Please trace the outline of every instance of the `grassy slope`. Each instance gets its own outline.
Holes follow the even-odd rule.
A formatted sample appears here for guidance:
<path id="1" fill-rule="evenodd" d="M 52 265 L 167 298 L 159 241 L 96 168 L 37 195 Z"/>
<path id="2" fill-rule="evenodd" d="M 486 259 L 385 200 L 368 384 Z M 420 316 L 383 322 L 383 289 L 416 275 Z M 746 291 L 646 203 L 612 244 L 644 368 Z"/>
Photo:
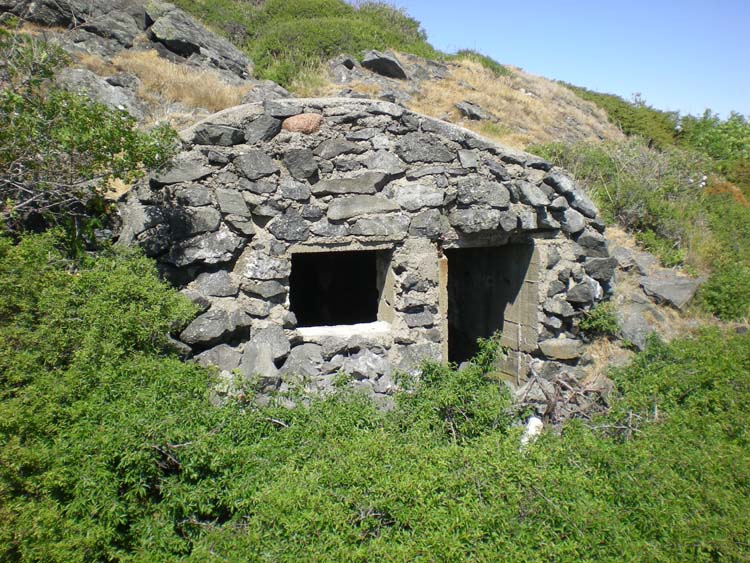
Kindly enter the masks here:
<path id="1" fill-rule="evenodd" d="M 298 74 L 340 53 L 361 54 L 363 50 L 393 48 L 421 56 L 437 58 L 441 55 L 426 41 L 426 35 L 418 23 L 401 11 L 381 2 L 362 2 L 355 7 L 340 0 L 268 0 L 258 7 L 231 0 L 224 0 L 220 2 L 177 0 L 177 5 L 206 22 L 210 27 L 232 38 L 243 47 L 255 64 L 256 73 L 261 77 L 273 80 L 288 87 Z"/>

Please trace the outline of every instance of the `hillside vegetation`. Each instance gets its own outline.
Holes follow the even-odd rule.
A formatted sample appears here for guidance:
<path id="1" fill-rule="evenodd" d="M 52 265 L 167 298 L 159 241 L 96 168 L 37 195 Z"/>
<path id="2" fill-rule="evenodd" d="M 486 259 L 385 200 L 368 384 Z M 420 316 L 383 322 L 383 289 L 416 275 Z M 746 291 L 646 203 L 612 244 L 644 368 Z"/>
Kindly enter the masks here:
<path id="1" fill-rule="evenodd" d="M 43 229 L 54 226 L 63 226 L 74 244 L 80 243 L 109 211 L 105 195 L 109 181 L 116 179 L 131 182 L 142 175 L 144 167 L 157 167 L 165 164 L 175 152 L 175 132 L 161 125 L 148 132 L 141 131 L 132 117 L 92 101 L 83 95 L 67 92 L 52 84 L 50 80 L 58 69 L 69 61 L 61 49 L 42 40 L 22 35 L 14 35 L 0 28 L 0 110 L 0 229 L 14 232 Z"/>
<path id="2" fill-rule="evenodd" d="M 236 0 L 224 0 L 217 2 L 210 0 L 178 0 L 175 5 L 200 18 L 211 27 L 229 36 L 248 53 L 255 65 L 255 72 L 259 77 L 272 80 L 284 86 L 290 86 L 295 78 L 306 69 L 315 68 L 321 63 L 341 53 L 351 53 L 358 56 L 365 50 L 390 48 L 429 58 L 439 58 L 440 54 L 426 41 L 426 35 L 418 22 L 401 11 L 384 2 L 366 1 L 353 6 L 341 0 L 267 0 L 258 6 L 251 6 Z"/>
<path id="3" fill-rule="evenodd" d="M 549 433 L 524 449 L 519 447 L 521 413 L 512 412 L 505 389 L 485 373 L 495 346 L 489 341 L 473 366 L 460 372 L 436 365 L 425 366 L 421 381 L 397 396 L 396 409 L 382 413 L 365 397 L 344 391 L 293 409 L 253 407 L 251 389 L 244 400 L 212 407 L 208 390 L 212 374 L 168 355 L 165 331 L 185 325 L 193 306 L 158 280 L 153 264 L 135 254 L 103 252 L 93 259 L 70 260 L 52 236 L 29 235 L 18 244 L 0 240 L 0 432 L 0 558 L 4 561 L 86 562 L 103 561 L 496 561 L 499 555 L 511 561 L 746 561 L 750 554 L 750 438 L 745 421 L 750 394 L 750 337 L 715 331 L 666 346 L 656 342 L 629 367 L 614 374 L 620 394 L 607 416 L 567 425 L 560 435 Z"/>
<path id="4" fill-rule="evenodd" d="M 684 116 L 671 128 L 669 137 L 662 136 L 659 148 L 654 148 L 654 130 L 666 134 L 665 114 L 640 103 L 629 103 L 617 98 L 617 111 L 610 118 L 630 120 L 632 130 L 627 142 L 585 143 L 555 143 L 531 146 L 531 150 L 570 170 L 588 188 L 606 219 L 621 225 L 634 234 L 643 246 L 657 255 L 666 266 L 684 266 L 694 272 L 708 272 L 711 276 L 699 294 L 699 303 L 704 310 L 726 320 L 750 319 L 750 254 L 746 242 L 750 229 L 750 185 L 746 171 L 750 165 L 750 123 L 742 116 L 733 114 L 723 121 L 708 110 L 702 117 Z M 604 106 L 617 97 L 603 96 Z"/>

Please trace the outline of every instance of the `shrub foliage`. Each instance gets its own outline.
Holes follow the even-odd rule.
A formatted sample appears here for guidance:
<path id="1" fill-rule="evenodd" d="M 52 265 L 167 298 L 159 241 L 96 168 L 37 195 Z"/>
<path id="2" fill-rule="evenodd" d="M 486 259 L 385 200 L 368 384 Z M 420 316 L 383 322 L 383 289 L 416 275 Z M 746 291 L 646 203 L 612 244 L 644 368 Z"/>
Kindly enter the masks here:
<path id="1" fill-rule="evenodd" d="M 49 83 L 55 72 L 67 60 L 60 49 L 39 39 L 14 34 L 0 29 L 0 57 L 4 62 L 0 69 L 0 220 L 6 228 L 14 231 L 60 225 L 67 227 L 76 235 L 86 227 L 87 220 L 102 215 L 106 209 L 104 194 L 109 181 L 116 178 L 129 181 L 141 174 L 144 167 L 157 167 L 167 162 L 173 151 L 174 132 L 167 128 L 158 128 L 148 133 L 138 131 L 135 120 L 127 114 L 92 102 L 84 96 L 64 91 Z"/>
<path id="2" fill-rule="evenodd" d="M 750 401 L 750 341 L 747 336 L 710 333 L 666 346 L 657 342 L 631 366 L 615 375 L 621 395 L 609 416 L 566 426 L 560 435 L 549 432 L 522 451 L 504 387 L 487 375 L 491 347 L 463 372 L 431 364 L 389 412 L 380 411 L 368 399 L 345 390 L 288 411 L 272 405 L 260 409 L 238 400 L 217 408 L 208 401 L 211 373 L 167 355 L 164 333 L 181 325 L 193 314 L 192 306 L 158 281 L 152 263 L 131 253 L 109 253 L 81 262 L 68 259 L 51 234 L 0 245 L 0 448 L 0 558 L 4 561 L 277 561 L 496 561 L 499 554 L 511 561 L 746 561 L 750 554 L 745 535 L 750 526 L 750 443 L 744 406 Z"/>

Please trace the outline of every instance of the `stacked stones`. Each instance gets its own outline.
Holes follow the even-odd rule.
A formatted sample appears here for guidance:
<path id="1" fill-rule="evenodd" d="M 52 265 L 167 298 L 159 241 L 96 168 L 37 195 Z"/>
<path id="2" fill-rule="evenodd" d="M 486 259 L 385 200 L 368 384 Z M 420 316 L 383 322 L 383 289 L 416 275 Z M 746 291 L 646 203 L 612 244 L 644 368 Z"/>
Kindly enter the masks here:
<path id="1" fill-rule="evenodd" d="M 608 292 L 616 263 L 609 255 L 602 225 L 590 200 L 567 176 L 539 158 L 491 143 L 468 131 L 382 101 L 350 99 L 289 99 L 239 106 L 216 114 L 181 133 L 185 149 L 170 170 L 155 175 L 131 192 L 121 204 L 121 244 L 137 244 L 158 261 L 166 275 L 200 306 L 202 312 L 179 336 L 199 362 L 253 379 L 260 391 L 282 389 L 292 382 L 302 382 L 313 390 L 328 390 L 339 372 L 350 374 L 355 385 L 377 395 L 394 391 L 393 373 L 412 370 L 424 359 L 440 360 L 445 351 L 445 310 L 441 310 L 439 261 L 444 248 L 514 243 L 533 243 L 539 266 L 534 280 L 536 302 L 532 341 L 515 348 L 515 376 L 523 380 L 530 366 L 543 362 L 547 372 L 575 363 L 581 354 L 575 319 Z M 384 250 L 391 256 L 386 277 L 390 280 L 389 309 L 381 321 L 358 331 L 310 335 L 300 330 L 288 303 L 292 253 L 306 250 Z"/>

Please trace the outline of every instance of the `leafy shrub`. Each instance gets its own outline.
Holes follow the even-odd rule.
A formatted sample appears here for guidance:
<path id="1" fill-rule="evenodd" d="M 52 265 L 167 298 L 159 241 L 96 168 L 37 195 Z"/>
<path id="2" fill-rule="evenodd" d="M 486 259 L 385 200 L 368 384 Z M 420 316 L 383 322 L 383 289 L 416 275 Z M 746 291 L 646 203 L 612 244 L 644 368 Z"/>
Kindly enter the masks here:
<path id="1" fill-rule="evenodd" d="M 135 120 L 128 115 L 93 102 L 84 96 L 68 93 L 50 85 L 48 81 L 66 60 L 60 49 L 38 39 L 15 35 L 0 29 L 0 54 L 5 62 L 0 69 L 0 208 L 0 217 L 5 228 L 15 231 L 27 228 L 38 229 L 54 225 L 64 225 L 78 239 L 90 219 L 100 216 L 107 210 L 104 195 L 108 180 L 115 179 L 130 181 L 142 174 L 143 168 L 157 167 L 166 163 L 173 152 L 175 136 L 171 129 L 163 127 L 146 134 L 137 129 Z"/>
<path id="2" fill-rule="evenodd" d="M 679 139 L 681 143 L 701 151 L 724 165 L 724 171 L 728 170 L 733 162 L 750 159 L 750 122 L 740 114 L 732 112 L 728 118 L 723 120 L 716 114 L 707 109 L 701 117 L 689 116 L 681 117 Z"/>
<path id="3" fill-rule="evenodd" d="M 658 257 L 660 261 L 666 268 L 678 266 L 684 263 L 686 257 L 685 250 L 680 247 L 679 241 L 674 241 L 661 237 L 651 230 L 647 230 L 636 233 L 636 241 L 644 248 Z M 685 231 L 689 230 L 685 227 Z M 672 218 L 676 221 L 678 219 Z"/>
<path id="4" fill-rule="evenodd" d="M 717 269 L 701 287 L 699 294 L 699 301 L 705 309 L 714 314 L 719 318 L 725 320 L 735 320 L 750 319 L 750 266 L 743 263 L 731 262 Z"/>
<path id="5" fill-rule="evenodd" d="M 404 429 L 423 426 L 431 432 L 448 436 L 455 442 L 462 442 L 488 432 L 507 429 L 510 422 L 509 410 L 510 404 L 507 392 L 497 382 L 493 382 L 488 376 L 500 351 L 498 335 L 487 340 L 480 340 L 477 356 L 461 370 L 457 370 L 456 366 L 427 363 L 422 366 L 421 375 L 414 392 L 400 395 L 400 423 Z"/>
<path id="6" fill-rule="evenodd" d="M 615 314 L 615 308 L 613 302 L 604 302 L 598 304 L 593 308 L 585 313 L 579 324 L 580 330 L 590 337 L 596 337 L 600 336 L 607 337 L 617 337 L 620 331 L 620 327 Z"/>
<path id="7" fill-rule="evenodd" d="M 656 342 L 629 368 L 614 374 L 621 396 L 607 416 L 542 435 L 534 445 L 519 452 L 520 428 L 513 428 L 504 387 L 487 376 L 494 343 L 464 371 L 426 365 L 423 377 L 385 413 L 358 392 L 342 391 L 289 411 L 272 405 L 260 409 L 238 402 L 215 408 L 207 400 L 210 373 L 164 354 L 164 333 L 186 321 L 193 308 L 157 280 L 152 263 L 136 255 L 116 253 L 74 262 L 59 251 L 52 235 L 24 237 L 18 245 L 0 241 L 0 471 L 0 560 L 12 562 L 176 561 L 496 561 L 498 552 L 511 561 L 678 561 L 747 561 L 746 531 L 750 525 L 750 440 L 744 420 L 750 396 L 750 336 L 713 333 L 667 345 Z"/>
<path id="8" fill-rule="evenodd" d="M 727 165 L 726 173 L 727 179 L 744 188 L 745 192 L 750 196 L 750 159 L 739 159 L 733 161 Z"/>
<path id="9" fill-rule="evenodd" d="M 569 84 L 562 83 L 583 99 L 592 102 L 606 112 L 610 121 L 622 129 L 625 134 L 643 138 L 650 145 L 660 148 L 666 148 L 674 145 L 678 122 L 678 117 L 677 113 L 658 110 L 650 106 L 637 96 L 633 102 L 629 102 L 616 95 L 596 92 Z"/>

